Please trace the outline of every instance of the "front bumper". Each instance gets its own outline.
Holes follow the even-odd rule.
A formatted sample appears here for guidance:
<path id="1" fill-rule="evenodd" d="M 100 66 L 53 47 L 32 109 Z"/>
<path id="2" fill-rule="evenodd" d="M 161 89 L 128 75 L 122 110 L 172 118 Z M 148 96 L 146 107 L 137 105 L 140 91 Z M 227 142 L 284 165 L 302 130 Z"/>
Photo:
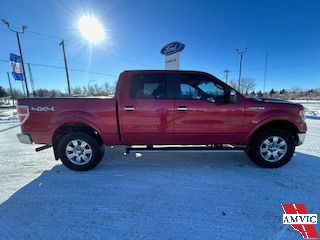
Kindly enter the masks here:
<path id="1" fill-rule="evenodd" d="M 304 142 L 306 137 L 306 133 L 298 133 L 298 137 L 297 146 L 302 145 Z"/>
<path id="2" fill-rule="evenodd" d="M 33 142 L 31 138 L 28 134 L 19 133 L 18 135 L 17 133 L 17 137 L 20 142 L 26 144 L 32 144 Z"/>

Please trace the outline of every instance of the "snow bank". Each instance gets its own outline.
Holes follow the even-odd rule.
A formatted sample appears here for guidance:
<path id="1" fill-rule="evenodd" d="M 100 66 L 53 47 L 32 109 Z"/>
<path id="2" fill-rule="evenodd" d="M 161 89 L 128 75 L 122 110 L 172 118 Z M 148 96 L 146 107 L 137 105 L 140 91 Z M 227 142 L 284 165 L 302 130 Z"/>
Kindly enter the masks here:
<path id="1" fill-rule="evenodd" d="M 0 124 L 3 123 L 17 123 L 18 121 L 18 119 L 16 109 L 1 109 L 0 112 Z"/>
<path id="2" fill-rule="evenodd" d="M 288 100 L 295 103 L 299 103 L 303 105 L 305 107 L 306 111 L 306 116 L 307 118 L 316 119 L 320 119 L 320 101 L 318 100 Z"/>

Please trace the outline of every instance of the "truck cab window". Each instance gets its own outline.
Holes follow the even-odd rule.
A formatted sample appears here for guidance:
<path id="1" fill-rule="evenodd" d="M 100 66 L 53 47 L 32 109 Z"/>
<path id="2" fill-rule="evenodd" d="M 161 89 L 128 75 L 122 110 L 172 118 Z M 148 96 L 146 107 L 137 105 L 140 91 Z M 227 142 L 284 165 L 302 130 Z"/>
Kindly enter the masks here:
<path id="1" fill-rule="evenodd" d="M 167 82 L 166 75 L 164 74 L 137 74 L 132 78 L 130 86 L 130 98 L 137 99 L 166 99 L 167 97 Z"/>
<path id="2" fill-rule="evenodd" d="M 176 98 L 185 99 L 201 99 L 205 100 L 209 98 L 213 99 L 215 103 L 216 102 L 224 102 L 225 100 L 225 91 L 223 87 L 215 83 L 210 79 L 205 77 L 199 76 L 187 75 L 183 75 L 180 77 L 179 88 L 177 89 L 181 90 L 176 94 Z"/>
<path id="3" fill-rule="evenodd" d="M 197 89 L 192 86 L 188 84 L 181 83 L 180 86 L 180 94 L 181 98 L 186 99 L 200 99 L 200 96 L 197 90 Z"/>

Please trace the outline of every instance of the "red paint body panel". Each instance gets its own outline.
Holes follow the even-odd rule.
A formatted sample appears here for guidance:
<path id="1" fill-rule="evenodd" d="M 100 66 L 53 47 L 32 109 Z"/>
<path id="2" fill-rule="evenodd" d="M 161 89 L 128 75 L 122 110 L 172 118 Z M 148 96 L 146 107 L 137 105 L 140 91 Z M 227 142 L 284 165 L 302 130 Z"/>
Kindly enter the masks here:
<path id="1" fill-rule="evenodd" d="M 174 99 L 129 99 L 129 89 L 130 81 L 132 76 L 132 72 L 126 72 L 121 74 L 119 83 L 117 89 L 116 94 L 118 101 L 119 110 L 118 110 L 120 122 L 120 132 L 124 143 L 129 145 L 138 144 L 145 144 L 149 145 L 154 144 L 174 144 L 173 138 L 174 126 Z M 125 112 L 124 109 L 127 106 L 133 106 L 135 110 L 131 112 Z"/>
<path id="2" fill-rule="evenodd" d="M 187 100 L 177 99 L 175 102 L 175 109 L 179 106 L 184 106 L 188 108 L 188 111 L 182 112 L 177 111 L 175 117 L 174 138 L 176 144 L 194 144 L 195 140 L 199 144 L 216 144 L 220 143 L 241 144 L 244 140 L 243 130 L 244 112 L 244 105 L 243 101 L 234 104 L 224 103 L 213 103 L 202 100 Z"/>
<path id="3" fill-rule="evenodd" d="M 258 128 L 270 122 L 275 121 L 285 121 L 294 125 L 298 130 L 298 132 L 303 133 L 307 131 L 307 126 L 304 120 L 299 116 L 299 111 L 303 109 L 303 106 L 299 104 L 287 103 L 262 102 L 260 102 L 254 99 L 246 99 L 246 105 L 244 126 L 244 130 L 246 134 L 245 145 L 249 142 L 251 137 Z M 254 109 L 249 108 L 253 106 L 258 107 L 265 108 L 264 110 Z"/>
<path id="4" fill-rule="evenodd" d="M 119 144 L 116 116 L 116 99 L 100 98 L 54 98 L 50 99 L 46 98 L 36 98 L 32 99 L 18 99 L 18 105 L 25 105 L 29 106 L 30 115 L 28 119 L 21 127 L 22 132 L 30 135 L 35 143 L 52 144 L 52 136 L 57 128 L 67 123 L 80 123 L 88 125 L 97 131 L 106 144 Z M 32 107 L 46 106 L 54 107 L 54 111 L 38 111 L 32 110 Z"/>
<path id="5" fill-rule="evenodd" d="M 239 101 L 235 103 L 213 103 L 205 100 L 187 99 L 130 99 L 129 94 L 130 82 L 134 73 L 184 73 L 209 76 L 212 81 L 229 88 L 225 83 L 206 73 L 193 71 L 171 71 L 152 70 L 148 71 L 124 71 L 119 78 L 114 98 L 101 97 L 93 98 L 41 98 L 19 99 L 17 104 L 28 106 L 30 113 L 29 119 L 21 126 L 22 132 L 30 135 L 34 143 L 52 144 L 52 138 L 55 131 L 64 124 L 73 123 L 80 123 L 90 126 L 100 135 L 104 143 L 108 145 L 114 145 L 125 144 L 129 145 L 140 144 L 148 145 L 157 144 L 238 144 L 247 145 L 251 137 L 258 128 L 269 122 L 282 120 L 292 124 L 301 132 L 307 132 L 305 121 L 300 117 L 299 112 L 303 107 L 298 104 L 268 101 L 262 101 L 246 98 L 238 93 Z M 36 107 L 53 107 L 54 111 L 38 111 Z M 180 105 L 189 108 L 186 112 L 176 111 Z M 128 106 L 134 107 L 134 111 L 128 112 L 123 109 Z"/>

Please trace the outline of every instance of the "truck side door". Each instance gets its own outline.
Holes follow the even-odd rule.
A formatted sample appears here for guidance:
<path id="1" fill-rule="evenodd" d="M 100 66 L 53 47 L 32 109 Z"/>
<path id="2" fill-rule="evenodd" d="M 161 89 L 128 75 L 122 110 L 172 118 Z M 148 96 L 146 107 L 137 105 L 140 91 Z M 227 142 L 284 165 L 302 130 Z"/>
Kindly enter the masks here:
<path id="1" fill-rule="evenodd" d="M 175 91 L 175 131 L 174 138 L 175 144 L 221 144 L 226 143 L 241 144 L 244 140 L 243 128 L 244 114 L 244 104 L 242 100 L 236 103 L 229 103 L 228 100 L 230 90 L 227 86 L 220 83 L 215 78 L 205 75 L 189 74 L 181 74 L 176 78 Z"/>
<path id="2" fill-rule="evenodd" d="M 123 92 L 119 103 L 118 110 L 120 117 L 120 130 L 122 138 L 122 142 L 129 145 L 136 144 L 150 145 L 163 144 L 173 144 L 174 118 L 174 100 L 171 83 L 168 80 L 167 74 L 163 73 L 154 73 L 145 71 L 147 72 L 131 73 L 127 79 L 125 88 L 129 90 Z"/>

